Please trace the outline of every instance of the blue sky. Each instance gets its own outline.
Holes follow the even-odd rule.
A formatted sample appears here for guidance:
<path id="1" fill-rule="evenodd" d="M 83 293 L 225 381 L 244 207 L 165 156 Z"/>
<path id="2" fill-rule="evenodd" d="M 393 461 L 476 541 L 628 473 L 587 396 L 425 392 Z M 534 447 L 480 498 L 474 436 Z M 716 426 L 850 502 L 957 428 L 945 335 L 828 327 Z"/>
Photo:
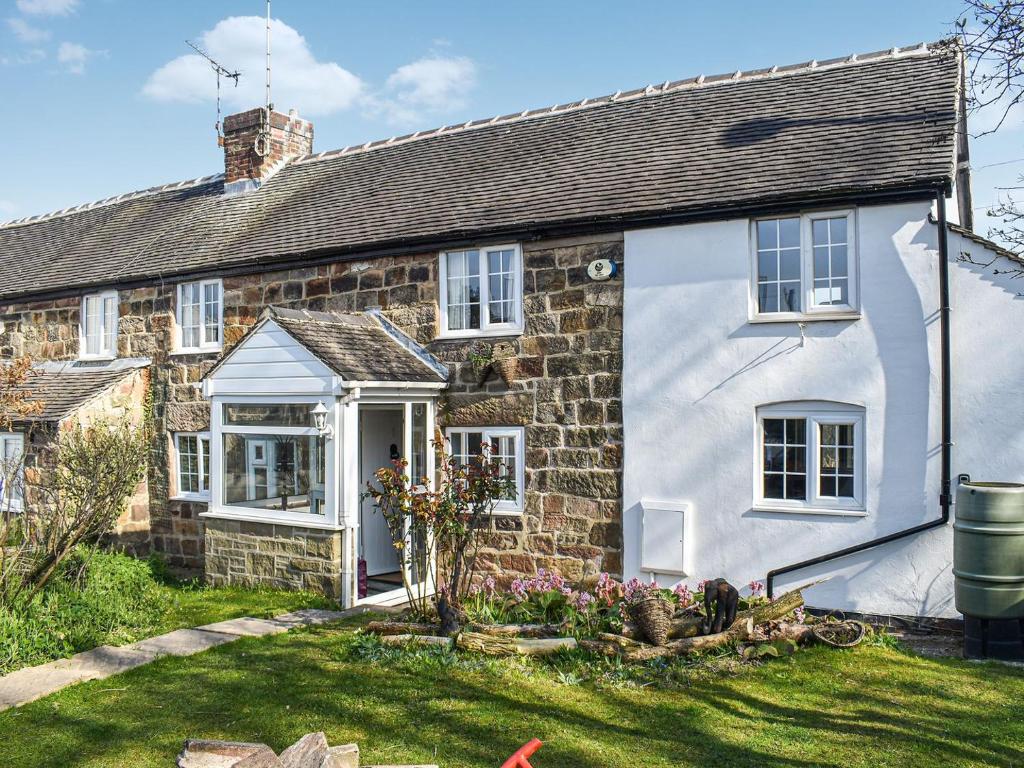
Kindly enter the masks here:
<path id="1" fill-rule="evenodd" d="M 318 151 L 431 127 L 552 104 L 678 78 L 831 57 L 938 39 L 948 33 L 961 3 L 943 0 L 834 3 L 778 0 L 747 4 L 522 0 L 512 3 L 396 1 L 375 3 L 274 0 L 274 102 L 278 109 L 296 108 L 314 121 Z M 133 0 L 0 0 L 0 81 L 5 147 L 0 178 L 0 220 L 38 213 L 146 187 L 218 172 L 222 164 L 214 133 L 213 75 L 187 49 L 184 39 L 200 41 L 226 65 L 244 70 L 238 91 L 225 84 L 229 112 L 262 102 L 261 24 L 262 0 Z M 1024 158 L 1022 121 L 1014 121 L 999 134 L 972 142 L 976 206 L 990 203 L 1024 171 L 1024 161 L 990 166 Z"/>

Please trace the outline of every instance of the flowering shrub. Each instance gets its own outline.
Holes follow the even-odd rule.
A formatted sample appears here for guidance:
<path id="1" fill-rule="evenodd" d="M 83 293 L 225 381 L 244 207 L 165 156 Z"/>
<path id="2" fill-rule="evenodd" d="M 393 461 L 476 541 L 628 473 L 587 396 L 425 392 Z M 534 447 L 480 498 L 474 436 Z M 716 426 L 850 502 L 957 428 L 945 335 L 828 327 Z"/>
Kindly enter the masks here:
<path id="1" fill-rule="evenodd" d="M 491 458 L 489 446 L 483 446 L 482 453 L 465 465 L 449 454 L 443 435 L 437 430 L 434 442 L 438 478 L 436 484 L 429 478 L 409 478 L 407 459 L 395 459 L 391 466 L 378 469 L 362 497 L 371 499 L 387 524 L 393 545 L 399 557 L 403 582 L 410 603 L 421 616 L 429 615 L 429 596 L 411 582 L 407 574 L 414 573 L 422 581 L 435 563 L 437 574 L 437 612 L 447 633 L 457 629 L 456 615 L 474 580 L 477 549 L 479 545 L 477 533 L 487 528 L 497 502 L 515 496 L 515 482 L 507 467 Z"/>

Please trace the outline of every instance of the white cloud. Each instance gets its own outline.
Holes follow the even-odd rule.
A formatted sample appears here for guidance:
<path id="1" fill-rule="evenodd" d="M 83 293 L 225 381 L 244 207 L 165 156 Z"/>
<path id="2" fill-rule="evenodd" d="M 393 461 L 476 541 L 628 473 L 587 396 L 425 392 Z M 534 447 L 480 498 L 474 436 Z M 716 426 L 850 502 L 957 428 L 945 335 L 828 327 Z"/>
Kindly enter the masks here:
<path id="1" fill-rule="evenodd" d="M 476 66 L 471 59 L 464 57 L 444 57 L 435 54 L 401 66 L 388 77 L 384 96 L 369 101 L 372 112 L 383 111 L 392 123 L 413 123 L 430 114 L 436 114 L 461 109 L 466 105 L 468 94 L 476 86 Z"/>
<path id="2" fill-rule="evenodd" d="M 66 15 L 76 10 L 80 0 L 17 0 L 16 6 L 22 13 L 33 15 L 58 16 Z"/>
<path id="3" fill-rule="evenodd" d="M 64 66 L 67 72 L 78 75 L 83 74 L 87 62 L 98 55 L 104 55 L 104 51 L 93 50 L 76 43 L 62 42 L 58 48 L 57 55 L 57 61 Z"/>
<path id="4" fill-rule="evenodd" d="M 10 56 L 8 55 L 0 56 L 0 65 L 7 66 L 14 66 L 34 64 L 46 58 L 46 54 L 45 50 L 38 48 L 33 48 L 23 53 Z"/>
<path id="5" fill-rule="evenodd" d="M 49 39 L 50 35 L 50 31 L 36 27 L 30 24 L 23 19 L 15 17 L 7 18 L 7 25 L 12 31 L 22 42 L 29 43 L 38 43 Z"/>
<path id="6" fill-rule="evenodd" d="M 329 114 L 349 107 L 359 98 L 365 87 L 361 79 L 334 62 L 321 62 L 315 58 L 306 41 L 297 31 L 276 18 L 271 24 L 272 44 L 272 100 L 282 112 L 295 107 L 303 115 Z M 260 17 L 226 17 L 200 36 L 199 43 L 211 57 L 226 67 L 243 73 L 236 88 L 230 81 L 221 81 L 221 97 L 230 108 L 249 108 L 262 104 L 264 99 L 265 45 L 265 19 Z M 169 61 L 150 75 L 142 90 L 143 94 L 157 101 L 194 103 L 214 100 L 216 93 L 215 77 L 208 62 L 197 54 L 188 54 Z"/>

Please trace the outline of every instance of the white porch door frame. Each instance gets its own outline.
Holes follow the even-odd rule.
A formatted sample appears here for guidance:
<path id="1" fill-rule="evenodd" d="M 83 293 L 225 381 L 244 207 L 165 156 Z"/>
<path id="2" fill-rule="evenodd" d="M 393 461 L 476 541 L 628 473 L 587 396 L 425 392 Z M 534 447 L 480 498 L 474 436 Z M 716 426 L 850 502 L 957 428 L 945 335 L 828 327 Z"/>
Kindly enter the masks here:
<path id="1" fill-rule="evenodd" d="M 404 586 L 376 595 L 358 599 L 358 560 L 357 543 L 359 539 L 360 495 L 364 489 L 359 457 L 359 409 L 360 405 L 400 405 L 403 409 L 403 428 L 402 457 L 408 459 L 412 456 L 413 440 L 412 418 L 414 404 L 425 404 L 425 475 L 430 478 L 435 478 L 435 458 L 431 441 L 435 430 L 436 396 L 432 394 L 405 394 L 370 391 L 355 390 L 347 397 L 342 399 L 341 416 L 344 433 L 341 474 L 344 498 L 341 517 L 345 522 L 348 543 L 345 547 L 345 555 L 351 560 L 344 569 L 348 575 L 344 587 L 347 591 L 345 604 L 385 605 L 400 604 L 407 600 Z M 431 595 L 435 587 L 435 564 L 429 562 L 427 572 L 414 588 Z M 412 579 L 412 575 L 406 567 L 407 578 Z"/>

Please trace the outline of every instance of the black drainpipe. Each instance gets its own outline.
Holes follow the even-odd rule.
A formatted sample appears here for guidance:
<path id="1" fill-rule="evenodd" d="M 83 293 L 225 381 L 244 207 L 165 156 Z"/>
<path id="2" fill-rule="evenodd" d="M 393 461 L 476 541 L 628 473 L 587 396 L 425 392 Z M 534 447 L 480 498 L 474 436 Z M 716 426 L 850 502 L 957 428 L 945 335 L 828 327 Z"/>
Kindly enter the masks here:
<path id="1" fill-rule="evenodd" d="M 875 539 L 793 564 L 774 569 L 768 572 L 766 580 L 766 590 L 769 598 L 774 597 L 774 581 L 776 577 L 873 548 L 932 529 L 945 526 L 949 522 L 952 499 L 951 476 L 951 451 L 952 447 L 951 416 L 951 360 L 948 237 L 944 191 L 940 190 L 936 193 L 937 212 L 940 283 L 940 339 L 941 401 L 941 467 L 940 518 Z"/>

